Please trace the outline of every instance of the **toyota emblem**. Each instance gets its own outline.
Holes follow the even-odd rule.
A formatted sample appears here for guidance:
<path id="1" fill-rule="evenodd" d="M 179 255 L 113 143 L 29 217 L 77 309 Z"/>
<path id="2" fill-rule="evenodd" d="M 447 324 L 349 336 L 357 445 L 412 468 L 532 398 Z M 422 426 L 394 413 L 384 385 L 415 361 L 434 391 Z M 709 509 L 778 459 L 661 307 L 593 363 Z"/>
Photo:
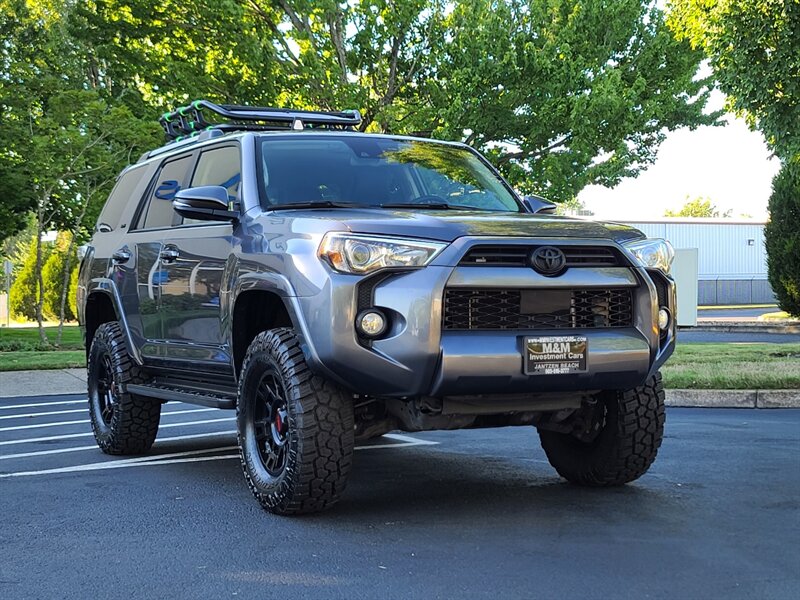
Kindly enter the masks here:
<path id="1" fill-rule="evenodd" d="M 559 248 L 551 246 L 543 246 L 537 248 L 531 253 L 530 260 L 532 268 L 541 274 L 547 276 L 555 276 L 562 272 L 566 265 L 566 258 L 563 252 Z"/>

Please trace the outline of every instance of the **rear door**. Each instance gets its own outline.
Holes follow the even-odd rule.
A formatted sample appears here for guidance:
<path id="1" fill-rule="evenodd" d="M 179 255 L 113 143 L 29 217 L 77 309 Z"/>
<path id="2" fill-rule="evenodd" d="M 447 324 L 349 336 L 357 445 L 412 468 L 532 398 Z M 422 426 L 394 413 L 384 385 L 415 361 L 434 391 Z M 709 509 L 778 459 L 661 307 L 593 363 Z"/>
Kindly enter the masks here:
<path id="1" fill-rule="evenodd" d="M 212 222 L 178 218 L 178 224 L 163 237 L 161 268 L 163 275 L 160 310 L 166 343 L 166 358 L 177 368 L 230 375 L 232 362 L 230 352 L 222 333 L 224 278 L 225 268 L 233 243 L 233 225 L 229 222 Z M 227 188 L 230 201 L 238 202 L 241 174 L 239 145 L 233 142 L 201 151 L 188 187 L 219 185 Z"/>
<path id="2" fill-rule="evenodd" d="M 163 236 L 175 225 L 178 218 L 172 207 L 172 200 L 176 192 L 186 186 L 195 155 L 187 154 L 166 160 L 159 169 L 151 184 L 134 221 L 134 226 L 128 233 L 124 250 L 131 258 L 119 267 L 125 270 L 122 300 L 134 340 L 146 362 L 156 362 L 165 355 L 164 344 L 165 338 L 160 314 L 161 290 L 167 282 L 161 259 Z"/>

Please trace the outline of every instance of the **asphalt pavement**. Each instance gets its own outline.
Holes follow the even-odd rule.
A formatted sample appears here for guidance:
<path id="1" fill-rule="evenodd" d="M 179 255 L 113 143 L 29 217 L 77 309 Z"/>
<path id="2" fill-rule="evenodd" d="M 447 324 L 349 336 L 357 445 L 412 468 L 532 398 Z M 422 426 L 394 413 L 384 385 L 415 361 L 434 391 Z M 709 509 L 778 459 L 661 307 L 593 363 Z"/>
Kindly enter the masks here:
<path id="1" fill-rule="evenodd" d="M 562 482 L 547 463 L 532 427 L 385 436 L 357 450 L 349 487 L 339 506 L 324 514 L 296 518 L 280 518 L 261 511 L 245 486 L 236 454 L 233 413 L 180 404 L 166 404 L 157 443 L 147 457 L 109 457 L 94 448 L 83 396 L 0 399 L 0 598 L 571 598 L 791 598 L 800 587 L 800 410 L 668 409 L 666 436 L 659 457 L 649 473 L 631 486 L 605 490 L 580 489 Z"/>

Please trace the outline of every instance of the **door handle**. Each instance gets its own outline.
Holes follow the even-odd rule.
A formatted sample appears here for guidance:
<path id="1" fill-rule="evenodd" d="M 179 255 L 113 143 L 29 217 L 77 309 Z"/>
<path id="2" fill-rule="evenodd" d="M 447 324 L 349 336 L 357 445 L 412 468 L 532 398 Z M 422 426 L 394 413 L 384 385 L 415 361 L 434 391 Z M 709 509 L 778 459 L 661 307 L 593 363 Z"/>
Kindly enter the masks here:
<path id="1" fill-rule="evenodd" d="M 162 249 L 160 253 L 160 257 L 163 262 L 172 262 L 176 260 L 180 257 L 180 252 L 176 247 L 172 246 L 167 246 Z"/>
<path id="2" fill-rule="evenodd" d="M 130 250 L 126 247 L 122 247 L 112 254 L 111 259 L 114 264 L 122 264 L 128 262 L 131 258 L 132 255 Z"/>

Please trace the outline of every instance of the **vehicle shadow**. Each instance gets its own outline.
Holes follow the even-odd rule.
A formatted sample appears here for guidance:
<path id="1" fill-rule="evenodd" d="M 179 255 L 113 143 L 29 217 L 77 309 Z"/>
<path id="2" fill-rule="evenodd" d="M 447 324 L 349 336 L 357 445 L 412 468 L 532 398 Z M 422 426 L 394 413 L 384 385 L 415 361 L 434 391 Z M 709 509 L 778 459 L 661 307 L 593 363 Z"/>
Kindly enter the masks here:
<path id="1" fill-rule="evenodd" d="M 383 522 L 423 520 L 463 527 L 465 523 L 485 522 L 497 519 L 506 527 L 518 520 L 528 523 L 534 518 L 542 523 L 565 523 L 564 519 L 596 519 L 600 513 L 605 519 L 616 520 L 644 519 L 677 517 L 685 508 L 682 495 L 657 476 L 647 475 L 636 483 L 616 488 L 584 488 L 569 484 L 560 478 L 542 456 L 526 459 L 470 454 L 416 447 L 394 452 L 365 452 L 356 456 L 347 491 L 335 509 L 314 517 L 348 524 L 370 518 Z"/>

